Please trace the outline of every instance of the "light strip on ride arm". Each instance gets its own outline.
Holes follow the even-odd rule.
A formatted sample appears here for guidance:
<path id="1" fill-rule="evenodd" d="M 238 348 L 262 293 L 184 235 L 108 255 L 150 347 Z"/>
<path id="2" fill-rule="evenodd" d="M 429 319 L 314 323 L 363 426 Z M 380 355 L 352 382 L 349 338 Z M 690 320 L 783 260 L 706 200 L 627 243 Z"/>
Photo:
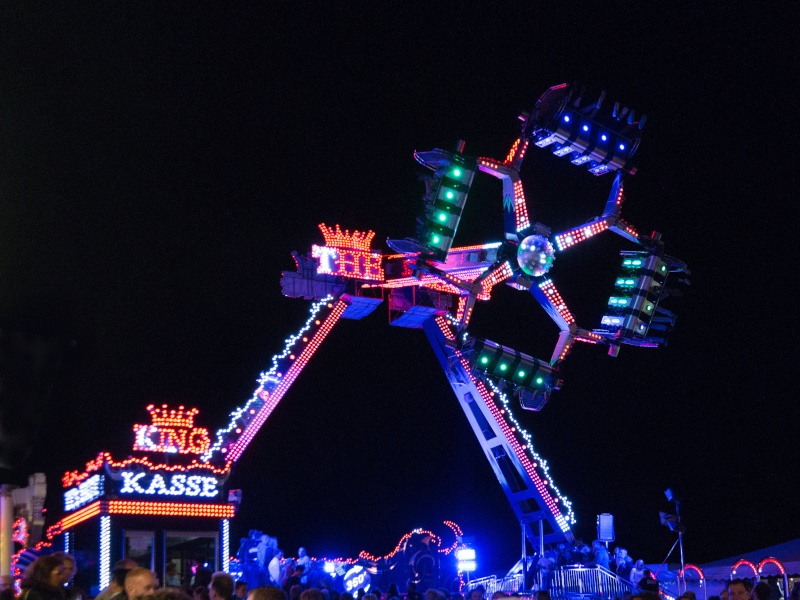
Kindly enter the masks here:
<path id="1" fill-rule="evenodd" d="M 473 379 L 476 387 L 495 420 L 500 427 L 506 440 L 530 478 L 554 519 L 558 524 L 562 532 L 570 531 L 570 523 L 574 523 L 575 519 L 570 502 L 559 493 L 552 480 L 546 473 L 546 463 L 533 450 L 531 446 L 531 436 L 516 421 L 510 412 L 510 408 L 504 394 L 496 389 L 489 391 L 481 380 Z M 466 373 L 470 373 L 470 364 L 459 351 L 455 353 Z M 499 408 L 493 397 L 499 395 L 504 402 L 504 408 Z M 566 516 L 561 510 L 558 505 L 559 500 L 566 510 Z M 537 471 L 537 466 L 545 472 L 544 478 Z M 518 439 L 518 434 L 527 442 L 523 445 Z M 513 424 L 507 423 L 506 416 L 511 418 Z M 548 486 L 555 492 L 555 496 L 549 491 Z M 531 453 L 531 457 L 527 454 L 526 450 Z"/>
<path id="2" fill-rule="evenodd" d="M 329 296 L 312 305 L 308 320 L 295 334 L 286 339 L 283 351 L 273 356 L 271 360 L 272 366 L 268 371 L 262 372 L 258 380 L 259 386 L 248 401 L 230 414 L 230 421 L 227 427 L 217 430 L 216 441 L 200 459 L 205 463 L 212 461 L 218 464 L 223 462 L 225 470 L 240 456 L 246 446 L 272 411 L 282 395 L 291 384 L 310 358 L 309 351 L 313 353 L 347 307 L 346 303 Z"/>
<path id="3" fill-rule="evenodd" d="M 267 398 L 264 404 L 253 419 L 242 433 L 240 437 L 227 454 L 226 461 L 228 466 L 238 459 L 285 394 L 337 322 L 347 307 L 346 303 L 342 300 L 338 300 L 333 304 L 329 303 L 330 312 L 309 340 L 305 347 L 287 371 L 280 379 L 280 381 L 273 391 Z"/>

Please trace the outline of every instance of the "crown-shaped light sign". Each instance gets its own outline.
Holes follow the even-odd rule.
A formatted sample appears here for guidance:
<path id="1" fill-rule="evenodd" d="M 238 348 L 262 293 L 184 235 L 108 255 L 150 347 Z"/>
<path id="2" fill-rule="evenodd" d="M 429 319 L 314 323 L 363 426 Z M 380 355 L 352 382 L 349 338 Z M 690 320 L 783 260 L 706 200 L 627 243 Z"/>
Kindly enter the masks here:
<path id="1" fill-rule="evenodd" d="M 147 408 L 153 422 L 149 425 L 134 424 L 135 439 L 133 449 L 136 451 L 159 452 L 200 455 L 207 451 L 210 446 L 210 436 L 207 429 L 194 427 L 194 417 L 199 412 L 197 408 L 186 410 L 182 405 L 175 409 L 171 409 L 165 404 L 158 408 L 151 404 Z"/>
<path id="2" fill-rule="evenodd" d="M 347 230 L 343 231 L 338 224 L 334 229 L 322 223 L 319 227 L 325 240 L 325 246 L 312 245 L 312 257 L 319 260 L 317 273 L 363 280 L 384 280 L 384 273 L 381 254 L 371 252 L 371 242 L 375 235 L 373 231 L 361 232 L 356 230 L 351 233 Z"/>

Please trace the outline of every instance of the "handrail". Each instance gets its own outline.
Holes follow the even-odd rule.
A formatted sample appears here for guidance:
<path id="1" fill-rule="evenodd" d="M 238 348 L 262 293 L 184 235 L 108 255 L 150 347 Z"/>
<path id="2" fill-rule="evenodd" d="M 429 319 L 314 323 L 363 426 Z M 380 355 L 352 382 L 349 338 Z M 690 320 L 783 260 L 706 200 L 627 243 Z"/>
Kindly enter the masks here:
<path id="1" fill-rule="evenodd" d="M 567 599 L 572 598 L 591 598 L 595 600 L 611 600 L 616 597 L 622 597 L 626 592 L 635 593 L 639 590 L 636 585 L 599 566 L 568 565 L 546 574 L 544 582 L 541 571 L 537 572 L 531 583 L 531 591 L 546 589 L 550 592 L 551 598 Z M 480 585 L 484 586 L 487 598 L 498 591 L 510 593 L 525 591 L 521 573 L 503 578 L 492 576 L 472 580 L 466 585 L 465 592 L 474 589 Z"/>

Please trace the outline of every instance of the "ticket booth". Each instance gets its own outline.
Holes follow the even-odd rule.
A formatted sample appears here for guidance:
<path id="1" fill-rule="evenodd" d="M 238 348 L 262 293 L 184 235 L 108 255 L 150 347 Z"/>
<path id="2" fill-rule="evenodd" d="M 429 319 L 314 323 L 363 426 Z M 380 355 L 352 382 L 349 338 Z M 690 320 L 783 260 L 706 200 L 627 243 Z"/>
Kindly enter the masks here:
<path id="1" fill-rule="evenodd" d="M 234 517 L 237 503 L 229 500 L 226 485 L 230 470 L 203 462 L 199 458 L 211 446 L 208 430 L 194 425 L 197 409 L 159 407 L 147 406 L 151 424 L 134 424 L 133 455 L 117 462 L 108 452 L 102 452 L 81 471 L 67 472 L 63 478 L 63 517 L 46 531 L 54 547 L 74 554 L 79 565 L 75 582 L 93 595 L 109 584 L 112 566 L 120 559 L 129 558 L 154 571 L 163 585 L 191 585 L 198 568 L 228 571 L 230 519 Z"/>

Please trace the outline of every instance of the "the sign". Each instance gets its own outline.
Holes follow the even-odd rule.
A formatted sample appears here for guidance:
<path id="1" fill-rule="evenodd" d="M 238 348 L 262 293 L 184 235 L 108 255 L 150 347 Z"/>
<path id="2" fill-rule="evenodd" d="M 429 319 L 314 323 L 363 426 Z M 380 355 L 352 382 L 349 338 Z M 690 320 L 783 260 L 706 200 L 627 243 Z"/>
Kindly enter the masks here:
<path id="1" fill-rule="evenodd" d="M 346 592 L 353 594 L 360 589 L 363 589 L 368 592 L 371 582 L 370 574 L 361 566 L 356 566 L 347 571 L 344 577 L 344 587 Z"/>
<path id="2" fill-rule="evenodd" d="M 200 455 L 205 453 L 211 445 L 208 429 L 194 427 L 193 419 L 199 410 L 195 408 L 186 411 L 183 406 L 170 410 L 165 404 L 159 409 L 150 404 L 147 409 L 151 416 L 152 424 L 148 425 L 134 424 L 135 440 L 133 449 L 137 451 L 175 453 Z"/>
<path id="3" fill-rule="evenodd" d="M 119 490 L 119 494 L 136 494 L 154 496 L 172 496 L 213 498 L 219 494 L 219 480 L 212 476 L 190 475 L 186 473 L 155 473 L 127 471 L 121 471 L 120 476 L 123 483 Z"/>
<path id="4" fill-rule="evenodd" d="M 77 486 L 64 492 L 64 511 L 71 511 L 92 501 L 103 495 L 104 491 L 103 475 L 97 474 L 90 477 Z"/>
<path id="5" fill-rule="evenodd" d="M 351 234 L 348 230 L 342 231 L 339 225 L 334 229 L 321 223 L 319 227 L 325 239 L 325 246 L 312 245 L 312 257 L 319 259 L 317 274 L 326 274 L 356 279 L 384 281 L 384 273 L 381 254 L 371 252 L 370 246 L 375 233 L 371 231 L 365 232 L 355 231 Z"/>

